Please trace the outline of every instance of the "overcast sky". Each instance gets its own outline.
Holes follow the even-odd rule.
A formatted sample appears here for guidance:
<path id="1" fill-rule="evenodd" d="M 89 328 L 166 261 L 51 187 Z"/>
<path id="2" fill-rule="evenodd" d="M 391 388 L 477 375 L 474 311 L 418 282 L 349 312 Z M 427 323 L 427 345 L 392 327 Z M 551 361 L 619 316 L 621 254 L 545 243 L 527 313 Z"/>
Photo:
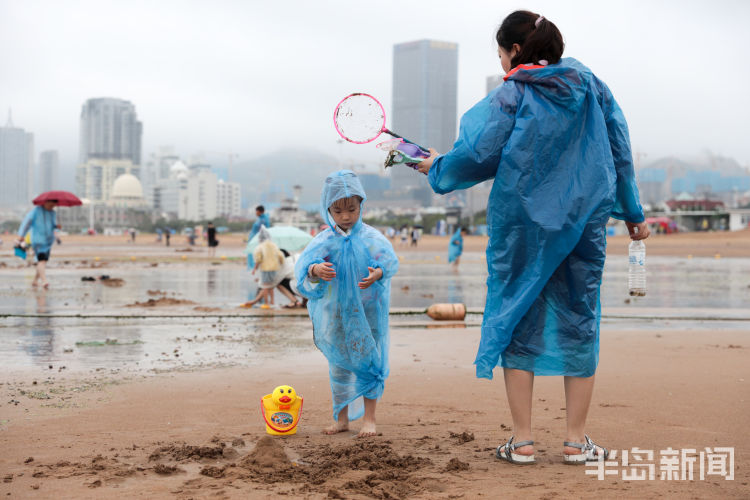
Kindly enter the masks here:
<path id="1" fill-rule="evenodd" d="M 36 150 L 59 149 L 63 163 L 71 167 L 77 159 L 79 117 L 82 103 L 90 97 L 116 97 L 132 101 L 144 126 L 143 159 L 159 145 L 173 145 L 182 156 L 201 151 L 236 152 L 244 160 L 287 146 L 314 147 L 336 156 L 373 161 L 383 155 L 371 145 L 338 145 L 331 118 L 334 106 L 344 96 L 357 90 L 372 93 L 390 110 L 393 43 L 429 38 L 459 43 L 459 116 L 485 95 L 485 77 L 500 72 L 494 39 L 495 30 L 504 16 L 520 7 L 541 13 L 557 24 L 566 41 L 565 55 L 581 60 L 609 85 L 629 120 L 633 149 L 647 154 L 646 162 L 665 155 L 694 156 L 707 149 L 749 165 L 750 67 L 747 63 L 750 46 L 750 1 L 471 1 L 404 0 L 375 2 L 302 0 L 192 1 L 72 1 L 0 0 L 0 121 L 12 107 L 14 124 L 34 133 Z"/>

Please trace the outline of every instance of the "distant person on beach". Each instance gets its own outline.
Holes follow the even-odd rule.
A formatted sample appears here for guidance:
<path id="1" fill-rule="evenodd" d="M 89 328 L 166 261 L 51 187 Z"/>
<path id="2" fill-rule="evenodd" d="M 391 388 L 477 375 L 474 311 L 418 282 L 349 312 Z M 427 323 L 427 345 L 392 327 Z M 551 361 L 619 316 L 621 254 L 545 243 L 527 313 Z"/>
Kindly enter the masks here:
<path id="1" fill-rule="evenodd" d="M 328 359 L 332 395 L 334 423 L 323 432 L 329 434 L 348 431 L 350 421 L 365 416 L 358 437 L 376 436 L 375 410 L 389 372 L 388 362 L 390 281 L 398 268 L 398 260 L 391 244 L 382 233 L 362 222 L 361 207 L 367 197 L 357 176 L 349 170 L 342 170 L 331 174 L 325 180 L 321 198 L 321 215 L 329 227 L 317 235 L 306 247 L 295 266 L 298 291 L 309 299 L 308 310 L 313 323 L 314 343 Z"/>
<path id="2" fill-rule="evenodd" d="M 211 221 L 207 225 L 207 233 L 208 257 L 214 257 L 216 252 L 216 248 L 219 244 L 219 243 L 216 237 L 216 229 Z"/>
<path id="3" fill-rule="evenodd" d="M 407 226 L 402 226 L 400 233 L 401 246 L 403 247 L 407 246 L 407 241 L 409 233 L 409 230 Z"/>
<path id="4" fill-rule="evenodd" d="M 563 37 L 551 20 L 529 11 L 516 11 L 506 17 L 495 34 L 505 82 L 462 116 L 459 137 L 452 150 L 440 156 L 435 150 L 418 167 L 436 193 L 443 194 L 497 177 L 488 204 L 488 288 L 480 345 L 475 363 L 478 377 L 491 378 L 496 365 L 504 368 L 506 390 L 515 434 L 495 451 L 498 458 L 516 464 L 535 464 L 531 425 L 532 391 L 535 375 L 564 375 L 568 432 L 562 448 L 564 463 L 579 464 L 607 457 L 608 451 L 584 434 L 598 360 L 600 311 L 599 292 L 605 258 L 606 224 L 610 216 L 626 221 L 632 240 L 647 239 L 649 232 L 639 200 L 626 119 L 608 88 L 591 70 L 573 58 L 563 58 Z"/>
<path id="5" fill-rule="evenodd" d="M 170 228 L 166 228 L 164 231 L 165 241 L 165 246 L 168 247 L 170 246 L 171 230 Z"/>
<path id="6" fill-rule="evenodd" d="M 458 227 L 450 239 L 448 257 L 448 262 L 452 265 L 454 270 L 457 270 L 460 262 L 460 258 L 463 251 L 463 237 L 468 235 L 468 230 L 464 227 Z"/>
<path id="7" fill-rule="evenodd" d="M 272 240 L 270 234 L 265 226 L 261 226 L 258 236 L 260 242 L 253 252 L 254 262 L 253 275 L 259 267 L 261 271 L 260 288 L 260 293 L 252 300 L 246 303 L 246 307 L 250 307 L 264 298 L 267 304 L 274 305 L 274 299 L 273 291 L 279 282 L 277 279 L 277 273 L 281 268 L 284 263 L 284 256 L 278 247 Z"/>
<path id="8" fill-rule="evenodd" d="M 420 238 L 420 229 L 414 226 L 411 230 L 411 246 L 415 246 L 414 247 L 418 246 L 418 242 Z"/>
<path id="9" fill-rule="evenodd" d="M 261 227 L 263 226 L 267 228 L 271 227 L 270 217 L 265 213 L 265 209 L 263 205 L 258 205 L 256 208 L 256 219 L 254 223 L 248 236 L 248 242 L 252 240 L 255 235 L 259 232 Z M 247 256 L 247 268 L 250 269 L 254 267 L 253 256 L 251 252 Z"/>
<path id="10" fill-rule="evenodd" d="M 32 282 L 32 286 L 36 287 L 41 284 L 43 288 L 48 288 L 49 284 L 46 277 L 46 265 L 50 257 L 51 248 L 55 241 L 55 229 L 61 228 L 57 223 L 56 213 L 54 209 L 57 205 L 57 200 L 49 200 L 40 205 L 35 207 L 29 212 L 25 216 L 18 230 L 18 244 L 23 243 L 30 230 L 31 232 L 31 246 L 34 253 L 35 265 L 36 269 L 35 276 Z"/>

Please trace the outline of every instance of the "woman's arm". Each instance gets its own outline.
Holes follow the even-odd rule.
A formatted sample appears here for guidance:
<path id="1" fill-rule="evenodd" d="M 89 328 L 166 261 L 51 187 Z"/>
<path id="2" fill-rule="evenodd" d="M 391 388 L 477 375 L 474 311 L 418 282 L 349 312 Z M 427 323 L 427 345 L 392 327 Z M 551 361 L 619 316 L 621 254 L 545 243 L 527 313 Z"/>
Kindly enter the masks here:
<path id="1" fill-rule="evenodd" d="M 36 208 L 28 212 L 24 218 L 19 228 L 18 233 L 19 240 L 23 239 L 29 231 L 32 224 L 33 224 L 36 213 Z"/>
<path id="2" fill-rule="evenodd" d="M 495 176 L 500 160 L 502 151 L 508 140 L 515 124 L 515 115 L 520 97 L 516 82 L 507 82 L 477 104 L 462 116 L 459 137 L 450 152 L 439 156 L 434 155 L 418 165 L 421 172 L 428 173 L 429 184 L 436 193 L 443 194 L 459 189 L 465 189 Z"/>
<path id="3" fill-rule="evenodd" d="M 617 176 L 615 205 L 611 217 L 634 223 L 644 222 L 645 218 L 639 198 L 639 194 L 636 182 L 629 135 L 628 126 L 623 113 L 606 84 L 597 79 L 595 82 L 600 93 L 600 103 L 605 119 L 609 140 Z"/>

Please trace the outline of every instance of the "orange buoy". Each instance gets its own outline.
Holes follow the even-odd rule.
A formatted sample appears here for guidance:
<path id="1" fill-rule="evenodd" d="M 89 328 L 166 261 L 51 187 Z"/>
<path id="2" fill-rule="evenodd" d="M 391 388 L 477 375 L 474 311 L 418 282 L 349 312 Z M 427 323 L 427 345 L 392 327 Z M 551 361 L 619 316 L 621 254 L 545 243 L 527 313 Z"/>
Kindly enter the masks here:
<path id="1" fill-rule="evenodd" d="M 431 305 L 425 313 L 431 318 L 435 320 L 463 320 L 466 315 L 466 308 L 465 304 L 459 303 L 440 303 Z"/>

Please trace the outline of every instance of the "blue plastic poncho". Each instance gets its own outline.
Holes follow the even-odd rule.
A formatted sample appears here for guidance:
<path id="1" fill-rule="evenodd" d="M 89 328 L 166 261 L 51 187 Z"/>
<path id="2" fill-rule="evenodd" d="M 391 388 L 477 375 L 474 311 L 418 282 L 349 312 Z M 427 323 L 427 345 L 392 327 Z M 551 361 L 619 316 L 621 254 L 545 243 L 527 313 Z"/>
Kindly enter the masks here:
<path id="1" fill-rule="evenodd" d="M 47 210 L 42 206 L 36 206 L 25 216 L 19 228 L 18 236 L 23 238 L 31 229 L 31 244 L 35 255 L 42 253 L 49 254 L 52 246 L 55 241 L 55 236 L 54 231 L 57 225 L 56 211 L 52 210 Z"/>
<path id="2" fill-rule="evenodd" d="M 463 249 L 463 238 L 461 234 L 461 229 L 460 226 L 452 236 L 449 243 L 449 249 L 448 262 L 450 263 L 455 262 L 457 258 L 461 256 Z"/>
<path id="3" fill-rule="evenodd" d="M 598 361 L 600 308 L 599 289 L 605 257 L 605 224 L 610 216 L 632 222 L 644 221 L 635 180 L 626 119 L 606 85 L 577 60 L 568 57 L 553 65 L 512 71 L 504 83 L 462 116 L 459 138 L 450 152 L 435 159 L 429 174 L 429 183 L 438 194 L 466 188 L 494 177 L 488 208 L 488 288 L 480 345 L 475 363 L 478 377 L 490 378 L 502 355 L 501 366 L 531 371 L 539 375 L 565 375 L 586 377 L 594 374 Z"/>
<path id="4" fill-rule="evenodd" d="M 333 415 L 336 420 L 340 411 L 348 404 L 348 416 L 351 421 L 363 415 L 363 398 L 378 399 L 384 390 L 384 382 L 389 372 L 388 352 L 389 342 L 388 322 L 389 318 L 390 282 L 398 268 L 398 260 L 389 241 L 378 231 L 362 222 L 361 216 L 347 235 L 341 233 L 327 210 L 338 199 L 359 195 L 364 203 L 366 196 L 356 175 L 347 169 L 329 175 L 326 179 L 321 198 L 321 215 L 329 227 L 317 235 L 307 246 L 295 265 L 298 291 L 309 299 L 308 310 L 313 323 L 315 344 L 328 359 L 330 380 L 333 397 Z M 307 273 L 311 265 L 331 261 L 337 276 L 331 281 L 312 281 Z M 368 267 L 382 268 L 383 277 L 363 291 L 358 286 L 359 282 L 369 274 Z"/>
<path id="5" fill-rule="evenodd" d="M 249 243 L 260 230 L 264 225 L 267 229 L 271 226 L 270 219 L 267 213 L 263 213 L 258 217 L 254 223 L 248 236 L 248 241 Z M 254 259 L 252 253 L 248 253 L 247 258 L 247 268 L 249 269 L 253 268 L 255 264 Z"/>

